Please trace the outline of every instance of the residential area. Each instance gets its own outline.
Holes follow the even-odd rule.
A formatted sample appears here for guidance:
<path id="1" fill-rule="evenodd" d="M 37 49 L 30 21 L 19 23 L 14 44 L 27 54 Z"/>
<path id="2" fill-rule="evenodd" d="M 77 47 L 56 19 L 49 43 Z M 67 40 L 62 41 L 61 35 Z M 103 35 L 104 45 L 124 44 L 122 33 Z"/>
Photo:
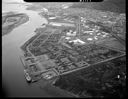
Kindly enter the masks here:
<path id="1" fill-rule="evenodd" d="M 108 18 L 108 23 L 106 18 L 104 21 L 104 23 L 100 24 L 100 20 L 95 21 L 91 19 L 87 19 L 83 14 L 79 15 L 75 13 L 76 14 L 72 14 L 66 13 L 64 12 L 60 14 L 59 12 L 53 15 L 53 13 L 52 12 L 50 16 L 48 11 L 45 12 L 39 13 L 47 19 L 48 19 L 48 24 L 44 24 L 45 28 L 37 28 L 35 32 L 37 34 L 30 39 L 23 45 L 21 47 L 24 53 L 24 57 L 20 58 L 24 61 L 25 69 L 29 75 L 30 79 L 28 79 L 29 81 L 34 82 L 43 79 L 47 80 L 56 78 L 61 77 L 64 79 L 68 79 L 66 83 L 68 84 L 70 81 L 68 82 L 69 78 L 65 77 L 67 75 L 78 72 L 78 73 L 89 68 L 92 68 L 89 73 L 93 73 L 93 66 L 95 67 L 99 66 L 99 69 L 102 63 L 103 65 L 104 63 L 106 69 L 108 65 L 105 64 L 110 61 L 115 60 L 121 57 L 125 57 L 125 40 L 118 36 L 115 32 L 113 33 L 114 32 L 106 29 L 110 28 L 111 27 L 107 27 L 105 23 L 107 23 L 108 25 L 109 21 L 111 19 L 106 16 L 104 17 Z M 89 83 L 86 81 L 90 78 L 87 76 L 92 74 L 83 75 L 79 74 L 81 76 L 78 76 L 80 82 L 85 82 Z M 72 92 L 73 94 L 77 93 L 81 96 L 85 95 L 84 89 L 78 89 L 84 91 L 76 92 Z M 69 86 L 67 85 L 63 85 L 63 83 L 58 82 L 62 79 L 59 79 L 55 84 L 55 86 Z M 67 87 L 68 88 L 64 90 L 69 90 L 72 91 L 77 89 L 72 89 L 73 87 L 71 89 Z M 102 71 L 95 69 L 96 72 L 101 73 Z M 73 81 L 78 78 L 73 76 L 75 78 L 71 78 Z M 110 65 L 111 67 L 116 68 L 112 66 L 116 63 L 114 63 Z M 110 23 L 112 24 L 114 25 L 116 21 Z M 114 41 L 115 45 L 110 44 Z M 120 32 L 120 35 L 124 34 Z M 96 82 L 99 79 L 97 78 Z M 107 75 L 107 72 L 106 74 L 103 75 Z"/>

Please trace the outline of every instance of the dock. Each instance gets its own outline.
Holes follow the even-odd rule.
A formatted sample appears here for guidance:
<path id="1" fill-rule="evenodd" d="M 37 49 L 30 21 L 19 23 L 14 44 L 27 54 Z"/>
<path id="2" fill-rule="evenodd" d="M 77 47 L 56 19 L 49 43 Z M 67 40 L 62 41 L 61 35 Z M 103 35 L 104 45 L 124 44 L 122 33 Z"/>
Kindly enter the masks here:
<path id="1" fill-rule="evenodd" d="M 27 66 L 24 59 L 26 58 L 24 56 L 20 56 L 20 59 L 24 67 L 24 74 L 25 78 L 29 84 L 32 80 L 32 79 L 29 74 L 27 70 L 28 67 Z"/>
<path id="2" fill-rule="evenodd" d="M 20 59 L 24 67 L 24 69 L 27 69 L 27 66 L 24 59 L 26 58 L 24 56 L 20 56 Z"/>

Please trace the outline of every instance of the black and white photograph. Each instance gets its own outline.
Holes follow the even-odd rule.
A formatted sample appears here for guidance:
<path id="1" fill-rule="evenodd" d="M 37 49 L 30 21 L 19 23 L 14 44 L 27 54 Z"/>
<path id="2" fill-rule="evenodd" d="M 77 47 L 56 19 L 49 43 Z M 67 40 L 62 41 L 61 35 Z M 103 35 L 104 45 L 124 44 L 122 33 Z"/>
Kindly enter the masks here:
<path id="1" fill-rule="evenodd" d="M 58 98 L 122 98 L 126 97 L 126 0 L 104 0 L 101 2 L 83 2 L 87 0 L 76 2 L 56 2 L 37 2 L 27 2 L 23 0 L 2 0 L 2 97 L 27 97 Z"/>

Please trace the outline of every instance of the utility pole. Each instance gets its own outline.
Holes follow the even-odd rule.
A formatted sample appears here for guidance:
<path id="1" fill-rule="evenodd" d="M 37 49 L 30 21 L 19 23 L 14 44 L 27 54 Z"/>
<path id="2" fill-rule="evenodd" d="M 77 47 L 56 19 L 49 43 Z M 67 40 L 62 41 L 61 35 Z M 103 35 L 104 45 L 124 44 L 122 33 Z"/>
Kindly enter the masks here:
<path id="1" fill-rule="evenodd" d="M 78 37 L 80 38 L 81 27 L 80 29 L 81 25 L 80 27 L 81 23 L 81 18 L 82 17 L 78 16 L 78 34 L 79 36 Z"/>
<path id="2" fill-rule="evenodd" d="M 76 26 L 77 30 L 76 28 L 77 36 L 80 37 L 80 25 L 81 19 L 80 21 L 80 16 L 78 14 L 78 20 L 76 22 Z"/>

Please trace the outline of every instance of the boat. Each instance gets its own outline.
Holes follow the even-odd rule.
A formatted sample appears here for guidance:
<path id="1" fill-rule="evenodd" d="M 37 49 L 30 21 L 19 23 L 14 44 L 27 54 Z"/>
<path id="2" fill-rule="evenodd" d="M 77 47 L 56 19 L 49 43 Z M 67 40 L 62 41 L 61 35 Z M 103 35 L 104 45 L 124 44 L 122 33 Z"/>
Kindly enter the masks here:
<path id="1" fill-rule="evenodd" d="M 24 74 L 26 79 L 29 84 L 32 80 L 27 71 L 28 70 L 24 70 Z"/>

